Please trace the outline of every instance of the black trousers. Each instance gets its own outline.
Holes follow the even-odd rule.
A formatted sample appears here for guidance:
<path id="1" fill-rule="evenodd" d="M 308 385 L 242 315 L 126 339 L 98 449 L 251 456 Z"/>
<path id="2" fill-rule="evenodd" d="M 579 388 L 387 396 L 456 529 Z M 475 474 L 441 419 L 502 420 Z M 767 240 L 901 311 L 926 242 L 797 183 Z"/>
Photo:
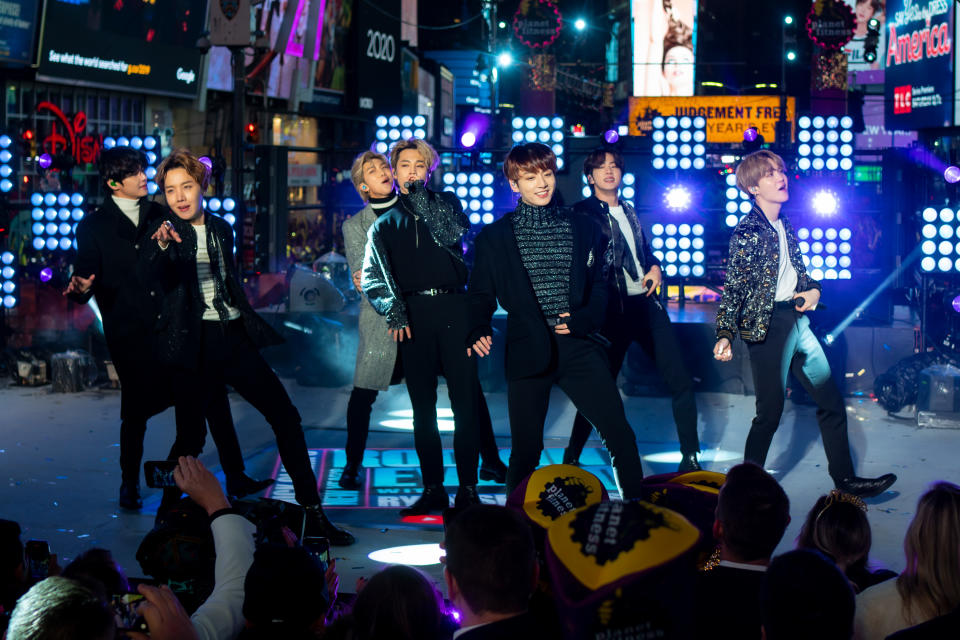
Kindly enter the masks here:
<path id="1" fill-rule="evenodd" d="M 145 352 L 138 358 L 124 357 L 113 360 L 121 383 L 121 418 L 120 459 L 122 484 L 138 486 L 145 433 L 148 420 L 174 404 L 174 396 L 171 386 L 172 376 L 168 375 L 167 369 L 154 363 L 152 358 Z M 226 389 L 223 385 L 219 390 L 212 391 L 206 410 L 206 417 L 212 437 L 217 447 L 221 466 L 226 473 L 242 472 L 245 468 L 242 454 L 234 426 Z M 171 451 L 171 455 L 180 452 L 179 448 Z"/>
<path id="2" fill-rule="evenodd" d="M 630 345 L 636 342 L 654 363 L 671 392 L 673 414 L 682 454 L 696 453 L 700 450 L 697 428 L 697 410 L 692 378 L 681 356 L 682 351 L 668 315 L 655 296 L 633 295 L 626 298 L 623 311 L 609 311 L 602 334 L 612 342 L 608 352 L 610 371 L 615 382 Z M 575 418 L 568 448 L 568 455 L 578 458 L 589 438 L 592 426 L 579 411 Z"/>
<path id="3" fill-rule="evenodd" d="M 602 347 L 592 340 L 564 335 L 554 335 L 552 364 L 546 372 L 537 376 L 508 381 L 508 403 L 512 440 L 512 450 L 509 463 L 506 486 L 508 495 L 538 466 L 543 446 L 543 433 L 551 389 L 555 383 L 563 390 L 580 412 L 596 427 L 608 450 L 623 499 L 640 498 L 643 474 L 634 432 L 627 421 L 619 392 L 612 376 Z"/>
<path id="4" fill-rule="evenodd" d="M 756 414 L 746 441 L 744 460 L 764 465 L 773 436 L 779 425 L 784 406 L 787 375 L 791 370 L 818 407 L 816 414 L 828 463 L 828 472 L 834 480 L 852 477 L 854 473 L 848 439 L 846 412 L 843 398 L 831 374 L 829 364 L 818 339 L 811 330 L 809 319 L 794 309 L 792 303 L 777 303 L 765 340 L 758 343 L 747 343 L 756 393 Z"/>
<path id="5" fill-rule="evenodd" d="M 424 486 L 443 484 L 442 446 L 438 428 L 436 411 L 438 376 L 442 372 L 446 379 L 455 424 L 454 449 L 459 485 L 473 485 L 477 483 L 478 457 L 477 421 L 479 384 L 476 363 L 466 352 L 467 321 L 466 314 L 466 294 L 444 294 L 436 296 L 411 295 L 407 297 L 408 315 L 412 337 L 399 343 L 407 387 L 413 411 L 414 441 L 419 459 Z"/>
<path id="6" fill-rule="evenodd" d="M 274 431 L 281 460 L 293 483 L 297 502 L 303 505 L 320 504 L 316 477 L 311 465 L 301 424 L 301 417 L 282 384 L 248 336 L 241 320 L 237 319 L 225 325 L 215 321 L 203 321 L 199 370 L 178 370 L 175 374 L 175 386 L 177 421 L 177 437 L 170 455 L 197 455 L 203 446 L 203 411 L 214 402 L 213 392 L 227 383 L 263 415 Z"/>

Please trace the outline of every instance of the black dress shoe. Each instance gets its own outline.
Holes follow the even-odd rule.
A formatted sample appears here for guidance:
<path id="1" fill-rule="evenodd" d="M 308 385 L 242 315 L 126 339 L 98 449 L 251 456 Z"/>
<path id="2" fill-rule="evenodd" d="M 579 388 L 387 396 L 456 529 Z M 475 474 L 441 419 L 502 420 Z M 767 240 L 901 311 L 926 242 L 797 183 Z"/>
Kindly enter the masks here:
<path id="1" fill-rule="evenodd" d="M 575 466 L 580 466 L 579 457 L 580 453 L 575 453 L 569 448 L 565 448 L 564 451 L 562 462 L 564 464 Z"/>
<path id="2" fill-rule="evenodd" d="M 476 485 L 461 485 L 458 489 L 453 506 L 457 509 L 462 509 L 475 504 L 481 504 L 481 502 Z"/>
<path id="3" fill-rule="evenodd" d="M 318 537 L 324 537 L 328 539 L 330 544 L 336 546 L 348 546 L 355 543 L 356 539 L 350 532 L 335 525 L 327 518 L 320 505 L 305 506 L 306 519 L 305 536 Z"/>
<path id="4" fill-rule="evenodd" d="M 259 480 L 254 479 L 248 476 L 244 472 L 226 474 L 226 486 L 228 495 L 237 498 L 241 498 L 261 491 L 274 484 L 274 479 L 270 478 Z"/>
<path id="5" fill-rule="evenodd" d="M 442 485 L 434 485 L 430 486 L 426 486 L 421 497 L 410 506 L 400 510 L 401 517 L 411 516 L 426 515 L 433 511 L 441 511 L 449 507 L 449 497 Z"/>
<path id="6" fill-rule="evenodd" d="M 853 476 L 835 481 L 836 487 L 844 492 L 864 498 L 874 497 L 880 494 L 890 487 L 898 479 L 895 474 L 889 473 L 876 478 L 865 478 Z"/>
<path id="7" fill-rule="evenodd" d="M 136 485 L 122 484 L 120 488 L 118 504 L 123 509 L 132 511 L 136 511 L 141 509 L 143 505 L 139 492 L 139 487 Z"/>
<path id="8" fill-rule="evenodd" d="M 507 467 L 498 457 L 489 463 L 485 461 L 481 464 L 479 471 L 479 479 L 484 480 L 493 481 L 498 484 L 504 484 L 506 481 L 507 471 Z"/>
<path id="9" fill-rule="evenodd" d="M 690 472 L 703 470 L 697 458 L 697 453 L 695 452 L 688 453 L 682 455 L 682 459 L 678 467 L 678 472 Z"/>
<path id="10" fill-rule="evenodd" d="M 344 467 L 341 475 L 338 481 L 338 485 L 343 489 L 350 490 L 358 490 L 362 488 L 363 484 L 360 478 L 360 474 L 362 467 L 359 465 L 352 465 L 348 463 Z"/>

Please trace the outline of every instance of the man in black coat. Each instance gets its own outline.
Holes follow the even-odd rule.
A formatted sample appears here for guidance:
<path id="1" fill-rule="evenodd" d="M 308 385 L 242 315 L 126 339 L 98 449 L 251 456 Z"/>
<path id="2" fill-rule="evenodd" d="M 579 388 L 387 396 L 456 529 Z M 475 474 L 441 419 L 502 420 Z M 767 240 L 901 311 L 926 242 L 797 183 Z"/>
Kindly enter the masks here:
<path id="1" fill-rule="evenodd" d="M 158 358 L 167 368 L 173 382 L 177 416 L 177 438 L 172 455 L 197 455 L 203 445 L 203 409 L 211 400 L 211 392 L 228 383 L 267 419 L 276 437 L 280 458 L 293 483 L 296 501 L 305 507 L 305 535 L 326 537 L 333 545 L 349 545 L 356 541 L 350 533 L 331 524 L 323 512 L 317 481 L 306 445 L 300 415 L 279 379 L 259 352 L 260 348 L 281 343 L 282 338 L 253 310 L 240 283 L 233 257 L 234 247 L 233 232 L 226 220 L 203 211 L 202 198 L 210 179 L 210 170 L 188 151 L 179 149 L 163 160 L 156 176 L 172 214 L 149 228 L 150 239 L 141 251 L 141 262 L 152 290 L 158 291 L 162 301 L 155 325 Z"/>
<path id="2" fill-rule="evenodd" d="M 117 147 L 101 151 L 98 167 L 100 176 L 111 194 L 97 210 L 79 223 L 76 231 L 78 251 L 72 278 L 63 294 L 83 305 L 95 296 L 100 311 L 107 346 L 121 382 L 121 443 L 120 459 L 122 479 L 119 503 L 121 507 L 135 510 L 143 506 L 139 494 L 139 474 L 147 419 L 173 404 L 168 382 L 158 372 L 149 335 L 159 309 L 157 297 L 145 284 L 137 269 L 137 254 L 149 228 L 164 216 L 164 207 L 147 199 L 146 160 L 142 152 L 129 147 Z M 272 481 L 255 481 L 244 474 L 244 465 L 224 387 L 214 397 L 209 413 L 210 429 L 218 448 L 231 495 L 245 495 L 266 488 Z"/>
<path id="3" fill-rule="evenodd" d="M 485 357 L 492 347 L 491 319 L 498 302 L 508 312 L 505 357 L 512 444 L 506 490 L 512 491 L 537 467 L 543 447 L 543 432 L 552 385 L 557 384 L 600 433 L 611 456 L 623 498 L 638 498 L 643 476 L 635 435 L 626 419 L 621 398 L 607 366 L 602 337 L 595 334 L 602 325 L 608 295 L 601 268 L 605 246 L 600 228 L 591 220 L 552 203 L 556 182 L 556 157 L 547 145 L 532 143 L 514 146 L 503 165 L 512 189 L 522 195 L 516 210 L 485 228 L 476 238 L 474 267 L 469 286 L 470 326 L 467 351 Z"/>

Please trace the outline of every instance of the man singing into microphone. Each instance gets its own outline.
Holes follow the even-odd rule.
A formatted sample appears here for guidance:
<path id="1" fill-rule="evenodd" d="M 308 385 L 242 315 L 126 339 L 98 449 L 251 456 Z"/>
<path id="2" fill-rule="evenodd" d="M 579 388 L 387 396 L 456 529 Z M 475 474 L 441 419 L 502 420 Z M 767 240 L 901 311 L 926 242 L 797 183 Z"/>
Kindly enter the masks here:
<path id="1" fill-rule="evenodd" d="M 422 515 L 449 507 L 449 498 L 444 487 L 441 439 L 436 420 L 438 364 L 446 380 L 455 423 L 454 448 L 459 487 L 455 501 L 457 507 L 481 502 L 477 493 L 478 461 L 477 414 L 480 406 L 476 362 L 467 357 L 463 346 L 467 333 L 466 296 L 467 270 L 460 241 L 470 225 L 458 199 L 451 193 L 427 191 L 423 185 L 440 161 L 435 150 L 422 139 L 411 138 L 397 143 L 391 151 L 391 162 L 400 193 L 397 204 L 381 215 L 369 230 L 361 281 L 363 290 L 374 309 L 386 317 L 389 332 L 398 344 L 413 412 L 415 446 L 420 462 L 424 489 L 421 498 L 400 512 L 402 516 Z"/>

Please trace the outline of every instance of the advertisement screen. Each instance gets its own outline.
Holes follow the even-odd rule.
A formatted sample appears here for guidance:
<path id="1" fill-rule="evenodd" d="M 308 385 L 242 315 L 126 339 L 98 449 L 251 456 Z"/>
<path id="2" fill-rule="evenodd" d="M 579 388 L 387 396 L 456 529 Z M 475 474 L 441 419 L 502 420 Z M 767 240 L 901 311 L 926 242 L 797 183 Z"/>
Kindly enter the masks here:
<path id="1" fill-rule="evenodd" d="M 754 126 L 768 143 L 775 141 L 775 128 L 780 116 L 780 98 L 776 96 L 695 96 L 670 98 L 631 97 L 629 101 L 629 131 L 631 136 L 647 136 L 652 130 L 652 122 L 655 117 L 682 116 L 696 117 L 701 115 L 706 121 L 706 142 L 711 143 L 738 143 L 743 141 L 743 131 Z M 786 121 L 793 123 L 795 116 L 795 98 L 791 97 L 787 99 Z"/>
<path id="2" fill-rule="evenodd" d="M 886 12 L 887 4 L 885 0 L 844 0 L 854 11 L 856 19 L 856 29 L 852 39 L 843 49 L 847 55 L 848 65 L 848 71 L 884 70 L 886 45 Z M 864 59 L 868 22 L 874 18 L 879 21 L 879 32 L 876 50 L 876 60 L 871 64 Z"/>
<path id="3" fill-rule="evenodd" d="M 631 13 L 633 36 L 633 96 L 693 96 L 695 87 L 695 56 L 697 0 L 631 0 Z"/>
<path id="4" fill-rule="evenodd" d="M 120 2 L 113 0 L 90 0 L 84 3 L 73 0 L 50 0 L 47 4 L 38 76 L 41 80 L 67 82 L 125 90 L 172 95 L 187 98 L 196 97 L 200 75 L 201 55 L 195 44 L 205 27 L 207 2 L 194 0 L 174 0 L 160 3 Z"/>
<path id="5" fill-rule="evenodd" d="M 0 12 L 0 62 L 15 63 L 29 65 L 33 60 L 39 0 L 3 0 Z"/>
<path id="6" fill-rule="evenodd" d="M 356 14 L 357 41 L 355 78 L 357 85 L 358 107 L 361 113 L 390 114 L 399 113 L 402 105 L 401 54 L 400 23 L 393 17 L 400 14 L 401 0 L 378 0 L 377 4 L 380 10 L 364 9 Z"/>
<path id="7" fill-rule="evenodd" d="M 950 126 L 953 116 L 954 58 L 953 44 L 954 32 L 954 2 L 947 0 L 892 0 L 887 3 L 885 66 L 885 124 L 888 129 L 908 130 L 929 127 Z"/>

